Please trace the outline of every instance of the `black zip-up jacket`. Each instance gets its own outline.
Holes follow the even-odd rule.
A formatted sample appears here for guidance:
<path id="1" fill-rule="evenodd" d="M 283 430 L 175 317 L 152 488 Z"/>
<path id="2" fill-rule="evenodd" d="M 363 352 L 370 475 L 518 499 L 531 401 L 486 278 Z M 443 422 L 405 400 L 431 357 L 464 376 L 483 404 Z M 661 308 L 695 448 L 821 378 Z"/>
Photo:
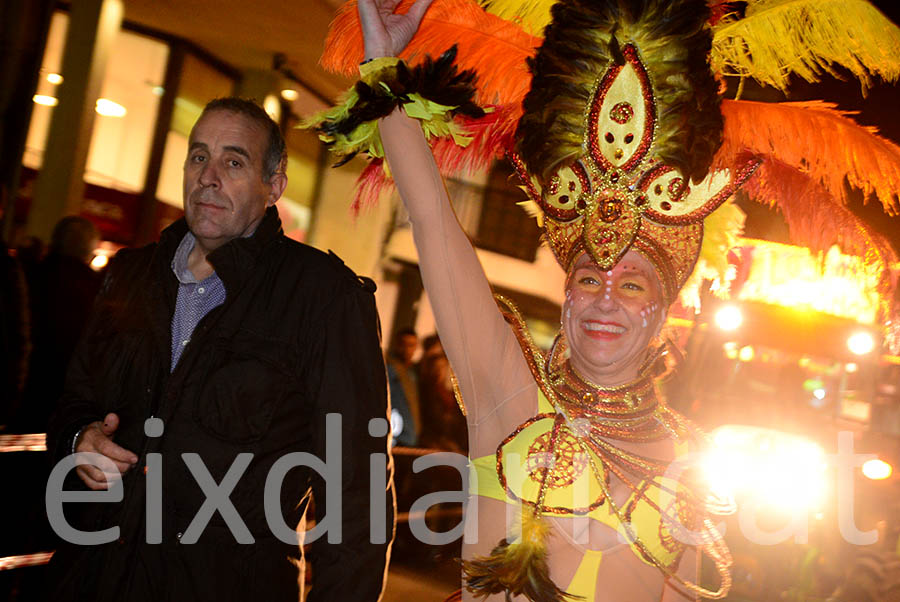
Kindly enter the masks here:
<path id="1" fill-rule="evenodd" d="M 306 507 L 310 487 L 316 500 L 316 521 L 335 524 L 325 513 L 342 492 L 342 543 L 329 543 L 327 534 L 311 544 L 312 601 L 376 600 L 380 596 L 393 527 L 393 501 L 384 472 L 377 469 L 370 487 L 370 457 L 385 459 L 389 445 L 384 432 L 369 433 L 370 418 L 387 418 L 387 395 L 373 282 L 357 276 L 338 259 L 284 237 L 275 207 L 269 209 L 253 237 L 232 240 L 207 257 L 226 287 L 227 299 L 199 322 L 174 371 L 170 373 L 171 323 L 179 287 L 170 263 L 188 227 L 182 219 L 165 230 L 159 242 L 140 249 L 121 251 L 112 263 L 89 325 L 70 366 L 64 395 L 50 424 L 48 450 L 55 461 L 67 455 L 78 429 L 115 411 L 121 420 L 114 441 L 140 457 L 123 478 L 124 499 L 118 503 L 68 503 L 63 507 L 69 525 L 88 532 L 118 526 L 121 534 L 115 542 L 93 546 L 62 544 L 51 562 L 49 599 L 105 601 L 298 600 L 298 547 L 275 539 L 264 512 L 264 490 L 271 465 L 291 452 L 306 452 L 326 460 L 326 414 L 339 413 L 342 421 L 340 436 L 342 482 L 328 484 L 309 468 L 295 467 L 285 474 L 280 491 L 281 516 L 288 527 L 296 526 Z M 180 541 L 207 497 L 181 455 L 196 452 L 215 482 L 220 483 L 240 453 L 254 456 L 228 497 L 255 542 L 240 545 L 219 512 L 215 512 L 196 544 Z M 147 454 L 160 454 L 162 470 L 162 543 L 146 544 Z M 163 420 L 162 436 L 145 436 L 145 420 L 151 416 Z M 376 542 L 370 540 L 370 497 Z M 72 470 L 66 487 L 81 485 Z"/>

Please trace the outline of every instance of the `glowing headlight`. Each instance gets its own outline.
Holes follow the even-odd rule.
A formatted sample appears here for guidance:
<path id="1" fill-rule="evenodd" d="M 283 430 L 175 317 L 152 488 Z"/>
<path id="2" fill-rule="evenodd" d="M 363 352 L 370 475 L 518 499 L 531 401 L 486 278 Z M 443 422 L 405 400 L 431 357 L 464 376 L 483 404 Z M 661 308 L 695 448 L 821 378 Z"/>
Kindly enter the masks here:
<path id="1" fill-rule="evenodd" d="M 857 355 L 864 355 L 869 353 L 875 349 L 875 342 L 874 338 L 869 332 L 863 331 L 859 331 L 850 336 L 847 341 L 848 350 Z"/>
<path id="2" fill-rule="evenodd" d="M 826 458 L 824 450 L 817 444 L 804 438 L 772 430 L 746 426 L 726 425 L 713 432 L 714 444 L 707 454 L 703 464 L 703 471 L 712 493 L 718 496 L 742 499 L 751 498 L 764 505 L 787 510 L 802 508 L 817 509 L 824 501 L 826 485 Z"/>
<path id="3" fill-rule="evenodd" d="M 727 305 L 720 308 L 716 313 L 714 317 L 715 324 L 722 330 L 727 331 L 733 331 L 740 327 L 743 321 L 742 313 L 738 307 L 731 305 Z"/>

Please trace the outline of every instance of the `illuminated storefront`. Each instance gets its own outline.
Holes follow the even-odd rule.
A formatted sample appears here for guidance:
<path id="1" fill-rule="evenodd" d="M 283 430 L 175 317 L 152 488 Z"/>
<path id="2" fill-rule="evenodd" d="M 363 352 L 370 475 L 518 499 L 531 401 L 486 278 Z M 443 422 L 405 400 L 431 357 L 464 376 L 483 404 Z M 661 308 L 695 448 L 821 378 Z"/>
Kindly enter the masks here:
<path id="1" fill-rule="evenodd" d="M 182 170 L 189 132 L 204 106 L 210 99 L 233 94 L 263 96 L 263 92 L 242 87 L 242 74 L 189 43 L 160 32 L 125 24 L 116 34 L 111 46 L 94 112 L 83 176 L 84 186 L 79 212 L 97 224 L 105 240 L 116 246 L 138 244 L 154 239 L 160 230 L 182 215 Z M 52 17 L 42 61 L 22 162 L 23 167 L 15 207 L 13 241 L 34 233 L 28 222 L 35 195 L 35 187 L 46 153 L 53 114 L 59 103 L 58 92 L 65 83 L 62 72 L 70 13 L 58 10 Z M 278 205 L 287 235 L 302 240 L 307 236 L 318 166 L 318 147 L 297 142 L 297 136 L 288 135 L 289 187 Z M 268 108 L 278 119 L 282 103 L 266 91 Z"/>

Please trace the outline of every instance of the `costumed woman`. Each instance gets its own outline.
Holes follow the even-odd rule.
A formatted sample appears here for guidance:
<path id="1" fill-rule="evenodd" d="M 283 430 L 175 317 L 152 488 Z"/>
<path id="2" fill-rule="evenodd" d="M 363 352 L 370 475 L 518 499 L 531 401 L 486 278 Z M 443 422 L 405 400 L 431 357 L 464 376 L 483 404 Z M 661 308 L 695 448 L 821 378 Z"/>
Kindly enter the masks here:
<path id="1" fill-rule="evenodd" d="M 425 288 L 466 408 L 471 459 L 462 599 L 555 601 L 562 600 L 653 602 L 725 597 L 730 583 L 728 551 L 715 527 L 708 496 L 686 461 L 702 447 L 703 435 L 661 400 L 655 382 L 665 350 L 658 338 L 669 308 L 690 276 L 700 255 L 704 226 L 721 206 L 727 223 L 734 222 L 734 209 L 724 203 L 746 179 L 767 167 L 766 156 L 742 143 L 723 148 L 723 108 L 708 60 L 711 46 L 710 14 L 705 0 L 558 1 L 540 25 L 543 39 L 526 31 L 530 10 L 550 7 L 551 2 L 527 2 L 508 19 L 472 1 L 422 0 L 404 3 L 397 11 L 398 0 L 358 0 L 359 22 L 346 6 L 330 36 L 331 66 L 350 63 L 364 49 L 362 77 L 341 106 L 312 121 L 324 139 L 345 154 L 366 151 L 375 159 L 363 178 L 383 181 L 388 170 L 408 210 Z M 474 250 L 454 214 L 437 164 L 476 167 L 507 151 L 544 228 L 544 237 L 566 274 L 560 333 L 548 353 L 536 348 L 516 307 L 501 298 L 495 299 Z M 460 48 L 412 68 L 392 57 L 439 53 L 458 41 Z M 719 572 L 706 588 L 697 584 L 700 554 L 708 556 Z M 453 58 L 478 71 L 478 97 L 473 96 L 474 73 L 457 71 Z M 497 41 L 492 52 L 475 52 L 479 36 Z M 454 144 L 481 158 L 454 155 Z M 475 102 L 492 105 L 485 113 Z"/>

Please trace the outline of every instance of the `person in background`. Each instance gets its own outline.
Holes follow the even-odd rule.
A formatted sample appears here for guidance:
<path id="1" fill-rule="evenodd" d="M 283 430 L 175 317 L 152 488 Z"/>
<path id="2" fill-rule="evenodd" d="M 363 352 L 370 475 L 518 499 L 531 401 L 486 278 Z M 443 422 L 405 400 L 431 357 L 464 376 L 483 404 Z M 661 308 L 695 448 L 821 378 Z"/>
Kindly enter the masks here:
<path id="1" fill-rule="evenodd" d="M 66 370 L 77 343 L 88 321 L 93 304 L 101 284 L 101 276 L 89 266 L 100 240 L 99 232 L 91 220 L 78 216 L 68 216 L 57 222 L 53 232 L 48 255 L 35 266 L 29 277 L 29 285 L 33 349 L 23 403 L 15 419 L 15 428 L 21 432 L 45 432 L 51 412 L 62 393 Z"/>
<path id="2" fill-rule="evenodd" d="M 0 241 L 0 432 L 7 428 L 20 403 L 25 383 L 30 347 L 28 295 L 22 268 L 19 263 L 4 242 Z"/>
<path id="3" fill-rule="evenodd" d="M 386 360 L 392 411 L 393 432 L 396 444 L 404 446 L 417 446 L 421 427 L 421 417 L 418 388 L 418 374 L 413 361 L 418 345 L 418 336 L 412 328 L 403 328 L 394 335 Z"/>
<path id="4" fill-rule="evenodd" d="M 454 395 L 450 365 L 437 334 L 424 338 L 422 358 L 418 365 L 419 385 L 419 397 L 422 416 L 422 425 L 421 445 L 465 454 L 467 437 L 465 419 Z"/>

